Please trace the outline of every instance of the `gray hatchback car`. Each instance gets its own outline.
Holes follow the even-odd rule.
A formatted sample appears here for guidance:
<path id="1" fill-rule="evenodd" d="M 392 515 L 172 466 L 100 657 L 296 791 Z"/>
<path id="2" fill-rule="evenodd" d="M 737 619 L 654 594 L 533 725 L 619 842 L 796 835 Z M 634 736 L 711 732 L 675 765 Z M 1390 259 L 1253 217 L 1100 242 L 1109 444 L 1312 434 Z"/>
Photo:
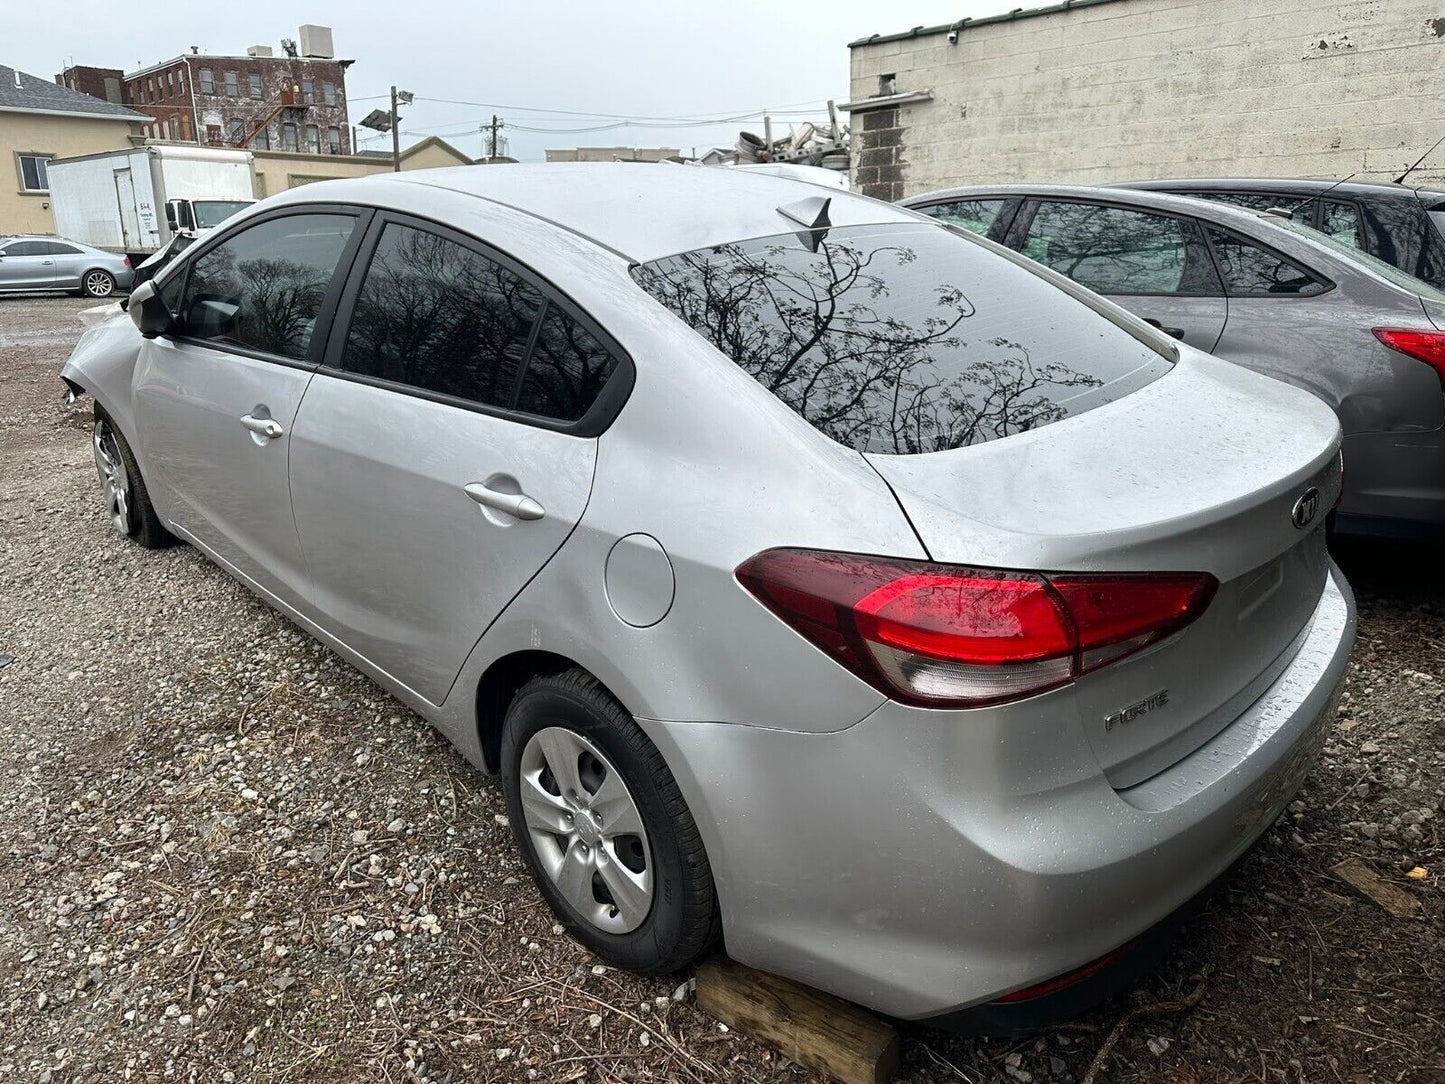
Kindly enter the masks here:
<path id="1" fill-rule="evenodd" d="M 81 339 L 62 376 L 95 400 L 94 444 L 106 514 L 114 528 L 147 547 L 183 538 L 438 726 L 474 764 L 500 775 L 513 831 L 542 895 L 575 936 L 607 961 L 653 974 L 682 968 L 723 938 L 732 957 L 902 1017 L 1044 1012 L 1081 988 L 1230 865 L 1271 824 L 1307 771 L 1332 719 L 1356 626 L 1350 591 L 1327 557 L 1322 524 L 1340 489 L 1339 422 L 1317 398 L 1179 343 L 1038 264 L 907 210 L 790 180 L 731 171 L 610 164 L 418 171 L 310 185 L 267 199 L 198 242 Z"/>
<path id="2" fill-rule="evenodd" d="M 0 291 L 67 291 L 98 298 L 108 297 L 120 290 L 128 290 L 132 283 L 133 271 L 129 258 L 62 238 L 39 236 L 0 237 Z"/>
<path id="3" fill-rule="evenodd" d="M 1005 244 L 1107 297 L 1186 343 L 1308 390 L 1335 409 L 1344 428 L 1345 484 L 1337 528 L 1354 533 L 1445 538 L 1445 292 L 1290 218 L 1162 193 L 1052 185 L 993 185 L 959 188 L 908 198 L 903 204 Z"/>

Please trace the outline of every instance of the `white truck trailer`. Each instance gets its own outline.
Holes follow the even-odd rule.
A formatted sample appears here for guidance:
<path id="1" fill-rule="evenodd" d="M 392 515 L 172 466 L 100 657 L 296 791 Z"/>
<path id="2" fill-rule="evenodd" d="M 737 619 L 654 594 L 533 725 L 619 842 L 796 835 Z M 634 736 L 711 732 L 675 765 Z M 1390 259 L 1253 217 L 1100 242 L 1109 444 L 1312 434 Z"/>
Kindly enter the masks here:
<path id="1" fill-rule="evenodd" d="M 254 202 L 253 161 L 250 151 L 186 146 L 155 145 L 53 160 L 46 167 L 57 234 L 86 244 L 130 256 L 136 266 L 179 234 L 198 236 Z"/>

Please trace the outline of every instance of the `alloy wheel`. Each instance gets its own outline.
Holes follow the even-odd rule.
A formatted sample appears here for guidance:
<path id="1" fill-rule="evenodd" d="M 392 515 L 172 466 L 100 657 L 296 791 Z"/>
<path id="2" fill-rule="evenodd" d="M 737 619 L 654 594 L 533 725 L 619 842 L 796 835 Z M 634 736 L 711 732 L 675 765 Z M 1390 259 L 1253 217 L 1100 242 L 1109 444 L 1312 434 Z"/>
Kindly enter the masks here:
<path id="1" fill-rule="evenodd" d="M 130 482 L 114 431 L 105 419 L 97 419 L 93 431 L 93 444 L 95 460 L 100 479 L 108 516 L 116 530 L 124 535 L 130 535 Z"/>
<path id="2" fill-rule="evenodd" d="M 114 280 L 104 271 L 92 271 L 85 276 L 84 285 L 87 293 L 93 297 L 104 297 L 110 295 L 114 288 Z"/>
<path id="3" fill-rule="evenodd" d="M 540 729 L 528 741 L 521 755 L 519 788 L 524 819 L 540 865 L 568 903 L 592 925 L 611 934 L 626 934 L 641 926 L 652 908 L 654 893 L 652 858 L 642 815 L 621 774 L 599 748 L 578 733 L 558 727 Z"/>

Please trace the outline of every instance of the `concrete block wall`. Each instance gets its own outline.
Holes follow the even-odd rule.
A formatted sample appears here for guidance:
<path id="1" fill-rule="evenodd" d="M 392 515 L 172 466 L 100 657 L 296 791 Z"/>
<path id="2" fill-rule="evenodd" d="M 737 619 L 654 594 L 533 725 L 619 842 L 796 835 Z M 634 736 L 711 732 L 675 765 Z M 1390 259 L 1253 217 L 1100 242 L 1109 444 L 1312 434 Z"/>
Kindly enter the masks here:
<path id="1" fill-rule="evenodd" d="M 957 184 L 1008 181 L 1092 183 L 1171 176 L 1321 176 L 1387 180 L 1399 174 L 1445 133 L 1445 0 L 1123 0 L 960 30 L 956 46 L 942 32 L 900 41 L 858 45 L 851 50 L 851 94 L 855 102 L 878 93 L 879 76 L 894 73 L 898 94 L 931 89 L 933 100 L 896 107 L 883 138 L 871 136 L 866 112 L 853 117 L 855 182 L 867 193 L 889 199 Z M 1412 183 L 1445 182 L 1444 146 L 1413 176 Z"/>

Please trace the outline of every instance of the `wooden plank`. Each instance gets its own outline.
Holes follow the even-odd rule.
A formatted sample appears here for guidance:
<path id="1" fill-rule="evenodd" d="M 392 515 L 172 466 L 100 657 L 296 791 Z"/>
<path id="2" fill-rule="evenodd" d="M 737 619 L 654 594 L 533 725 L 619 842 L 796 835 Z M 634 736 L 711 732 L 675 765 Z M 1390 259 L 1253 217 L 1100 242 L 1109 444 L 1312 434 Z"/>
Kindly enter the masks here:
<path id="1" fill-rule="evenodd" d="M 1412 918 L 1419 912 L 1420 904 L 1409 891 L 1382 878 L 1359 858 L 1350 858 L 1336 865 L 1331 871 L 1336 877 L 1355 888 L 1391 914 L 1399 918 Z"/>
<path id="2" fill-rule="evenodd" d="M 895 1028 L 863 1009 L 785 979 L 718 958 L 704 962 L 696 973 L 696 995 L 699 1008 L 736 1030 L 777 1049 L 786 1058 L 843 1084 L 885 1084 L 893 1079 L 899 1067 L 899 1043 Z"/>

